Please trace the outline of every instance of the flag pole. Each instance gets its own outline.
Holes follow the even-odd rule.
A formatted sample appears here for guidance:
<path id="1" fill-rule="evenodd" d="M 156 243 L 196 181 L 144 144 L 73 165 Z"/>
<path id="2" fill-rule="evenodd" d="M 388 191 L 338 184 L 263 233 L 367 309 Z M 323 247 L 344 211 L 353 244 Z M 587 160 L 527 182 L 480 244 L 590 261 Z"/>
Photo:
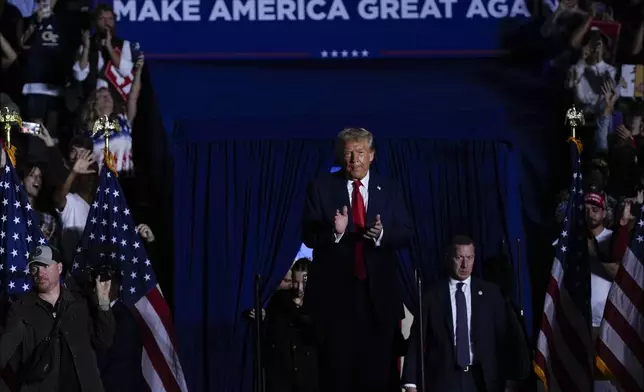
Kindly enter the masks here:
<path id="1" fill-rule="evenodd" d="M 261 334 L 262 316 L 261 291 L 261 275 L 257 274 L 255 277 L 254 294 L 254 303 L 255 316 L 254 323 L 256 338 L 255 357 L 256 355 L 255 381 L 256 379 L 255 390 L 257 392 L 264 392 L 264 388 L 262 356 L 262 338 Z"/>
<path id="2" fill-rule="evenodd" d="M 422 279 L 421 274 L 419 269 L 416 269 L 415 272 L 419 309 L 417 317 L 419 318 L 419 343 L 420 371 L 421 376 L 420 379 L 420 383 L 421 391 L 424 392 L 426 391 L 425 386 L 425 375 L 424 346 L 425 348 L 424 337 L 425 331 L 423 313 L 423 296 Z"/>
<path id="3" fill-rule="evenodd" d="M 522 285 L 521 262 L 521 241 L 518 237 L 516 243 L 516 261 L 517 259 L 516 269 L 518 277 L 517 278 L 517 298 L 519 309 L 520 315 L 523 319 L 524 313 Z"/>

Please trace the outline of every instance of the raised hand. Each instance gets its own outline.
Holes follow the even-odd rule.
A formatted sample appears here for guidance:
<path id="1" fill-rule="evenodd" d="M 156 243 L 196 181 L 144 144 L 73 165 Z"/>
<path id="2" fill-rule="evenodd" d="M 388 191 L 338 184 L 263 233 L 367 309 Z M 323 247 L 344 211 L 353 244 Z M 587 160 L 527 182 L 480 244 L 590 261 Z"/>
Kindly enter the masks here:
<path id="1" fill-rule="evenodd" d="M 137 233 L 147 242 L 152 242 L 155 240 L 155 236 L 150 228 L 147 224 L 139 224 L 136 228 Z"/>
<path id="2" fill-rule="evenodd" d="M 341 213 L 339 210 L 337 210 L 334 219 L 334 230 L 336 234 L 343 234 L 348 226 L 348 207 L 344 206 Z"/>
<path id="3" fill-rule="evenodd" d="M 110 302 L 109 298 L 110 296 L 111 284 L 112 284 L 111 280 L 106 281 L 102 282 L 97 278 L 95 282 L 95 285 L 97 297 L 100 303 Z"/>
<path id="4" fill-rule="evenodd" d="M 374 224 L 371 226 L 369 228 L 364 235 L 365 238 L 376 240 L 379 238 L 381 233 L 383 229 L 383 227 L 379 213 L 378 215 L 377 213 L 376 218 Z"/>
<path id="5" fill-rule="evenodd" d="M 86 151 L 81 153 L 75 162 L 72 170 L 77 174 L 91 174 L 96 172 L 96 170 L 90 169 L 90 166 L 96 162 L 91 151 Z"/>

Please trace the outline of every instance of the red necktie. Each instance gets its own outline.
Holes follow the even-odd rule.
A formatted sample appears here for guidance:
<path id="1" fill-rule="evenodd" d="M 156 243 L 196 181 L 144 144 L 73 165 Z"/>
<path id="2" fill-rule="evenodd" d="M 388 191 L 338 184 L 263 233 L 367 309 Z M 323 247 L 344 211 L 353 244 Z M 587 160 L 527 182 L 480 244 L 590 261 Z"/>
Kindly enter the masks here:
<path id="1" fill-rule="evenodd" d="M 366 216 L 364 200 L 360 191 L 360 187 L 362 184 L 360 180 L 356 180 L 353 182 L 352 205 L 352 210 L 353 222 L 356 228 L 356 233 L 361 236 L 364 235 Z M 355 257 L 354 272 L 356 277 L 360 280 L 364 280 L 366 277 L 366 267 L 363 254 L 363 243 L 361 238 L 355 243 Z"/>

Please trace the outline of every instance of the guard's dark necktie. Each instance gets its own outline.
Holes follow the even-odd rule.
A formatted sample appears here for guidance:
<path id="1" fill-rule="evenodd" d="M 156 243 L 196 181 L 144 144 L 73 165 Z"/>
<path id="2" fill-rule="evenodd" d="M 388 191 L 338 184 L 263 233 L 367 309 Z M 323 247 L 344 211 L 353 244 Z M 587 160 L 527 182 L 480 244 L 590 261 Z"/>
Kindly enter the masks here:
<path id="1" fill-rule="evenodd" d="M 463 289 L 465 284 L 461 282 L 462 283 L 457 283 L 457 290 L 455 294 L 456 310 L 456 357 L 458 366 L 463 369 L 470 365 L 469 330 L 467 316 L 467 308 L 465 296 Z"/>
<path id="2" fill-rule="evenodd" d="M 364 200 L 360 191 L 360 187 L 362 184 L 360 180 L 356 180 L 353 182 L 352 203 L 352 210 L 353 222 L 356 228 L 356 232 L 359 237 L 355 244 L 355 253 L 354 272 L 356 277 L 360 280 L 364 280 L 366 277 L 366 268 L 363 253 L 363 248 L 362 235 L 364 235 L 366 216 Z"/>

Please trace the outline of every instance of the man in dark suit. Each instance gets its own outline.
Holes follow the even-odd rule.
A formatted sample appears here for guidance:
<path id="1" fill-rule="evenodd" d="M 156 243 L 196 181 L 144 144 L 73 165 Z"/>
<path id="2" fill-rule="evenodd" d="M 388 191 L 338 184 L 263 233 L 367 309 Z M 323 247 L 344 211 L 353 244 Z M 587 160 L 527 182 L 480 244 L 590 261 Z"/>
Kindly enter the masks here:
<path id="1" fill-rule="evenodd" d="M 471 276 L 475 258 L 475 247 L 473 242 L 468 236 L 456 236 L 453 240 L 447 257 L 450 268 L 450 277 L 430 286 L 425 296 L 423 313 L 425 345 L 424 351 L 426 384 L 427 390 L 422 392 L 512 392 L 516 390 L 516 385 L 509 371 L 509 362 L 517 359 L 507 355 L 509 342 L 507 338 L 508 315 L 504 300 L 497 286 Z M 414 322 L 411 332 L 409 350 L 404 362 L 403 375 L 403 386 L 410 392 L 416 392 L 421 380 L 419 339 L 420 335 L 419 323 Z"/>
<path id="2" fill-rule="evenodd" d="M 313 263 L 310 267 L 305 305 L 313 318 L 319 347 L 319 375 L 322 392 L 377 392 L 390 390 L 391 369 L 396 326 L 404 315 L 397 273 L 397 250 L 406 245 L 411 237 L 412 225 L 397 185 L 369 170 L 375 155 L 372 134 L 364 129 L 348 128 L 338 134 L 337 157 L 344 170 L 318 178 L 308 186 L 304 215 L 302 239 L 304 243 L 313 250 Z"/>
<path id="3" fill-rule="evenodd" d="M 110 264 L 109 266 L 112 271 L 113 281 L 110 294 L 111 304 L 110 304 L 116 323 L 113 345 L 109 349 L 97 351 L 96 356 L 105 392 L 141 392 L 149 390 L 142 373 L 142 357 L 143 345 L 139 327 L 133 313 L 119 298 L 121 283 L 121 272 L 117 266 Z"/>

